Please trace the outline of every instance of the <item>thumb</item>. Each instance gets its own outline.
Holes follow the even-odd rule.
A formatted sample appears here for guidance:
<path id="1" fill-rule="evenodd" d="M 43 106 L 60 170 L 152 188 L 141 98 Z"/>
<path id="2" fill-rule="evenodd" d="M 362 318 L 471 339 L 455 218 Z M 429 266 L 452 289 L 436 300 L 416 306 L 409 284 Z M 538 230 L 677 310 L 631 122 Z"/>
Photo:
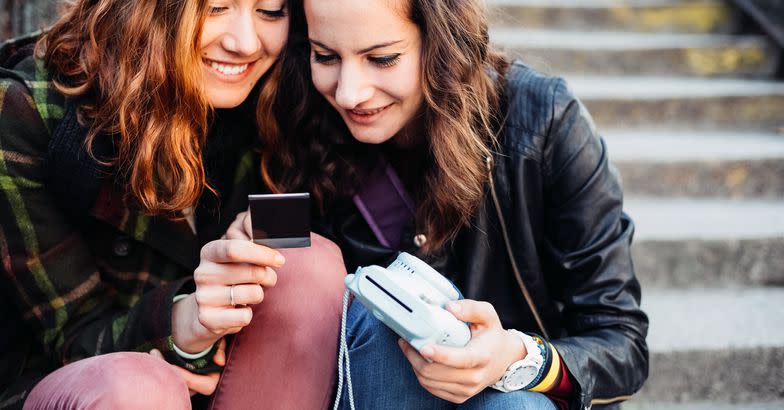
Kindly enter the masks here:
<path id="1" fill-rule="evenodd" d="M 166 361 L 165 360 L 163 354 L 157 349 L 153 349 L 148 353 L 152 356 L 158 359 Z"/>
<path id="2" fill-rule="evenodd" d="M 494 308 L 490 303 L 464 299 L 450 302 L 446 305 L 446 309 L 458 319 L 470 323 L 475 326 L 484 327 L 491 327 L 496 325 L 500 325 L 500 320 Z"/>
<path id="3" fill-rule="evenodd" d="M 218 348 L 213 358 L 214 363 L 221 367 L 225 366 L 226 362 L 226 342 L 225 338 L 221 338 L 219 342 Z"/>
<path id="4" fill-rule="evenodd" d="M 253 232 L 251 216 L 250 212 L 250 208 L 243 214 L 245 214 L 243 220 L 243 226 L 245 233 L 249 239 L 253 239 Z"/>

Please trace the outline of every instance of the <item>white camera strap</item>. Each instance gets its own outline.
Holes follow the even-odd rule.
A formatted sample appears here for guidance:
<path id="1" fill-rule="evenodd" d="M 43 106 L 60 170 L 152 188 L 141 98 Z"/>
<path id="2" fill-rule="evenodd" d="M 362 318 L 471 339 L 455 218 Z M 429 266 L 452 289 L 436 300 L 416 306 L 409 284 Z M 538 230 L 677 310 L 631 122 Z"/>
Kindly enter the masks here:
<path id="1" fill-rule="evenodd" d="M 337 410 L 339 408 L 344 381 L 344 370 L 343 366 L 345 360 L 345 373 L 347 385 L 347 393 L 351 410 L 355 410 L 350 368 L 350 362 L 347 341 L 347 312 L 349 301 L 349 290 L 346 288 L 343 298 L 343 304 L 341 322 L 341 330 L 339 351 L 338 360 L 338 381 L 336 398 L 334 403 L 333 410 Z"/>

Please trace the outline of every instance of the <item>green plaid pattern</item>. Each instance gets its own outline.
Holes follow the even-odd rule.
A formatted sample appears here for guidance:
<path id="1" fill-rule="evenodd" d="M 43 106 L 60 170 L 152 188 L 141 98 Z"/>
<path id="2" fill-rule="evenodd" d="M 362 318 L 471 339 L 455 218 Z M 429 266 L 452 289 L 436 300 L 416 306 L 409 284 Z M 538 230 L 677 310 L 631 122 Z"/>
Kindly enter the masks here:
<path id="1" fill-rule="evenodd" d="M 48 363 L 44 372 L 77 359 L 115 351 L 147 351 L 153 347 L 165 352 L 168 359 L 190 368 L 204 366 L 207 362 L 184 363 L 171 352 L 171 300 L 174 295 L 192 290 L 191 279 L 201 244 L 216 237 L 197 237 L 186 222 L 147 216 L 135 211 L 125 202 L 123 188 L 110 178 L 104 184 L 87 218 L 77 224 L 60 209 L 46 186 L 46 157 L 49 141 L 65 111 L 66 100 L 54 87 L 42 62 L 29 55 L 32 46 L 28 43 L 9 42 L 0 47 L 0 66 L 10 56 L 24 51 L 28 56 L 9 67 L 0 67 L 0 259 L 2 263 L 0 282 L 15 297 L 0 304 L 14 303 L 40 346 L 40 357 L 30 359 L 28 363 Z M 217 216 L 197 222 L 197 228 L 220 235 L 238 212 L 247 208 L 247 194 L 260 190 L 257 156 L 248 145 L 223 163 L 234 168 L 228 177 L 232 186 L 223 186 Z"/>

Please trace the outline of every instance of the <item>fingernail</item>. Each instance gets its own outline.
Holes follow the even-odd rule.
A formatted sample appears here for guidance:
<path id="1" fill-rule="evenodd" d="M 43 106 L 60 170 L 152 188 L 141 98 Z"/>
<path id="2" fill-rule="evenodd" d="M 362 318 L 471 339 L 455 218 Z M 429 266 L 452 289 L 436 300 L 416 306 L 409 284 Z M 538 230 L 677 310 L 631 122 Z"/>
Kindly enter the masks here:
<path id="1" fill-rule="evenodd" d="M 461 309 L 461 308 L 460 304 L 454 302 L 450 302 L 447 307 L 449 311 L 455 314 L 456 314 L 460 313 Z"/>
<path id="2" fill-rule="evenodd" d="M 276 264 L 281 265 L 283 265 L 285 262 L 285 258 L 282 254 L 278 254 L 275 256 L 275 260 Z"/>
<path id="3" fill-rule="evenodd" d="M 432 346 L 426 346 L 421 349 L 420 354 L 425 357 L 430 357 L 434 354 L 434 350 Z"/>

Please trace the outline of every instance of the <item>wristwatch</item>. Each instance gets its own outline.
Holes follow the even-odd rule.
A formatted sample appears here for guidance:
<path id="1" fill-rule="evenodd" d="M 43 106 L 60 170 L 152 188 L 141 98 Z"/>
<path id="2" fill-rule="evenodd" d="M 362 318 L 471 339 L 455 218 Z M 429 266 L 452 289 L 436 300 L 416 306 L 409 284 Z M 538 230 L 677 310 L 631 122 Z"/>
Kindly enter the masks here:
<path id="1" fill-rule="evenodd" d="M 521 338 L 526 348 L 527 352 L 526 356 L 522 359 L 511 364 L 499 381 L 490 386 L 502 392 L 510 392 L 527 388 L 536 380 L 539 375 L 544 364 L 544 357 L 540 348 L 539 343 L 530 336 L 513 329 L 507 329 L 508 332 Z"/>

